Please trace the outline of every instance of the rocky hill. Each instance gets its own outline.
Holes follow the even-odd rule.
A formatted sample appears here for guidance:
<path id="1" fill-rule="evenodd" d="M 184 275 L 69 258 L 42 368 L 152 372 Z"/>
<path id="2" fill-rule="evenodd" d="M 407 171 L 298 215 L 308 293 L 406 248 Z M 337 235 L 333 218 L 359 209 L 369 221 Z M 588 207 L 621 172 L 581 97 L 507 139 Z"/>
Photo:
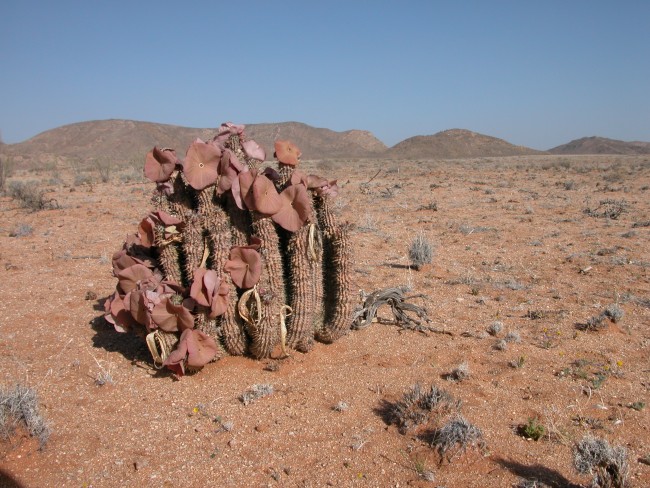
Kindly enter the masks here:
<path id="1" fill-rule="evenodd" d="M 83 162 L 99 158 L 108 158 L 115 161 L 125 161 L 142 158 L 154 146 L 176 148 L 180 157 L 184 154 L 186 147 L 197 137 L 207 140 L 216 134 L 216 128 L 193 128 L 128 120 L 102 120 L 77 123 L 63 126 L 42 133 L 24 142 L 2 146 L 2 152 L 15 158 L 18 164 L 36 164 L 61 159 L 74 159 Z M 251 124 L 246 126 L 247 135 L 265 148 L 267 152 L 267 158 L 272 159 L 274 141 L 279 138 L 290 139 L 300 147 L 306 159 L 353 158 L 376 157 L 384 153 L 388 148 L 369 132 L 356 130 L 340 132 L 319 128 L 296 122 L 269 124 Z"/>
<path id="2" fill-rule="evenodd" d="M 572 140 L 571 142 L 555 147 L 548 151 L 553 154 L 614 154 L 627 155 L 650 154 L 650 142 L 641 142 L 637 141 L 629 142 L 593 136 Z"/>
<path id="3" fill-rule="evenodd" d="M 536 154 L 543 153 L 523 146 L 517 146 L 497 138 L 461 129 L 452 129 L 425 136 L 417 136 L 409 138 L 399 143 L 388 150 L 386 156 L 392 159 L 407 159 L 440 158 L 450 159 L 457 158 L 506 156 Z"/>

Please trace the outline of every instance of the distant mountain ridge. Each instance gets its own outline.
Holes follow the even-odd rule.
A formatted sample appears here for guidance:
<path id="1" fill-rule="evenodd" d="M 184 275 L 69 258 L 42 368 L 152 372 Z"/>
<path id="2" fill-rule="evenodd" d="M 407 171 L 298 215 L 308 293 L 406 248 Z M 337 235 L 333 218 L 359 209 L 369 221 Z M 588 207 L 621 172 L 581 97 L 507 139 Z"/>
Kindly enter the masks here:
<path id="1" fill-rule="evenodd" d="M 635 141 L 629 142 L 601 137 L 591 136 L 573 140 L 568 143 L 558 146 L 548 151 L 553 154 L 612 154 L 629 155 L 650 154 L 650 142 L 645 142 Z"/>
<path id="2" fill-rule="evenodd" d="M 395 145 L 387 151 L 387 156 L 391 158 L 415 159 L 420 158 L 457 158 L 511 156 L 518 155 L 543 154 L 543 152 L 521 146 L 517 146 L 497 138 L 462 129 L 451 129 L 431 135 L 411 137 Z"/>
<path id="3" fill-rule="evenodd" d="M 103 157 L 118 160 L 141 159 L 154 146 L 175 148 L 181 157 L 191 142 L 198 137 L 206 141 L 216 134 L 218 128 L 194 128 L 130 120 L 100 120 L 65 125 L 39 134 L 26 141 L 1 147 L 4 153 L 29 161 L 42 162 L 56 158 L 76 159 L 81 161 Z M 305 158 L 312 159 L 380 157 L 388 148 L 368 131 L 354 130 L 336 132 L 329 129 L 316 128 L 299 122 L 286 122 L 270 124 L 246 124 L 246 135 L 266 149 L 267 159 L 272 159 L 275 139 L 290 139 L 300 148 Z"/>
<path id="4" fill-rule="evenodd" d="M 267 159 L 272 160 L 274 141 L 278 139 L 291 139 L 302 151 L 304 159 L 357 159 L 366 158 L 389 159 L 452 159 L 547 154 L 650 154 L 650 142 L 627 142 L 598 137 L 591 137 L 575 140 L 546 152 L 512 144 L 502 139 L 462 129 L 450 129 L 435 134 L 411 137 L 389 148 L 370 132 L 361 130 L 351 130 L 339 132 L 324 128 L 316 128 L 300 122 L 246 124 L 246 135 L 266 149 Z M 112 119 L 76 123 L 62 126 L 39 134 L 21 143 L 0 145 L 0 153 L 14 158 L 18 164 L 46 163 L 59 160 L 74 160 L 85 162 L 100 158 L 106 158 L 116 161 L 143 160 L 145 154 L 154 146 L 175 148 L 181 158 L 190 143 L 196 138 L 207 140 L 216 134 L 217 128 L 195 128 L 131 120 Z"/>

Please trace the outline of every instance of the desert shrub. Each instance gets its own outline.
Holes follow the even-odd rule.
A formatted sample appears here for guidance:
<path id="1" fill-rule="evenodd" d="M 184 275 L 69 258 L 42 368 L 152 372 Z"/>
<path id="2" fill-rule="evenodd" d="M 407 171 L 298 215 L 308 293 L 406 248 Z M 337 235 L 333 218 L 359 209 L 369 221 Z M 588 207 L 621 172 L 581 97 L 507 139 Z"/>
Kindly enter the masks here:
<path id="1" fill-rule="evenodd" d="M 498 336 L 501 332 L 503 329 L 503 323 L 500 321 L 495 321 L 489 325 L 486 330 L 490 335 L 494 336 Z"/>
<path id="2" fill-rule="evenodd" d="M 570 190 L 574 190 L 576 186 L 574 181 L 572 180 L 568 180 L 562 183 L 565 190 L 569 191 Z"/>
<path id="3" fill-rule="evenodd" d="M 265 396 L 271 395 L 274 391 L 273 385 L 268 384 L 255 384 L 241 395 L 240 399 L 244 405 L 248 405 L 253 402 Z"/>
<path id="4" fill-rule="evenodd" d="M 433 385 L 427 390 L 423 389 L 420 384 L 415 384 L 403 395 L 402 399 L 388 406 L 387 411 L 387 420 L 392 424 L 397 425 L 399 431 L 403 434 L 420 425 L 436 419 L 460 409 L 461 402 L 455 399 L 448 392 Z"/>
<path id="5" fill-rule="evenodd" d="M 14 160 L 12 158 L 4 157 L 0 157 L 0 192 L 5 191 L 7 182 L 7 178 L 10 178 L 14 174 L 15 164 Z"/>
<path id="6" fill-rule="evenodd" d="M 578 324 L 579 329 L 587 331 L 595 331 L 603 329 L 607 326 L 606 319 L 608 319 L 614 323 L 618 323 L 624 315 L 623 310 L 616 304 L 610 304 L 598 315 L 591 317 L 583 324 Z"/>
<path id="7" fill-rule="evenodd" d="M 425 205 L 420 205 L 417 209 L 417 211 L 425 211 L 425 210 L 437 212 L 438 210 L 438 206 L 437 202 L 433 201 Z"/>
<path id="8" fill-rule="evenodd" d="M 25 237 L 31 235 L 33 232 L 33 227 L 30 225 L 25 223 L 21 223 L 13 230 L 9 233 L 10 238 L 11 237 Z"/>
<path id="9" fill-rule="evenodd" d="M 76 187 L 84 185 L 92 185 L 93 183 L 93 179 L 90 175 L 78 173 L 79 174 L 76 174 L 74 179 L 73 186 Z"/>
<path id="10" fill-rule="evenodd" d="M 55 199 L 50 199 L 45 196 L 45 191 L 39 188 L 37 182 L 33 181 L 22 182 L 14 181 L 10 183 L 8 190 L 8 195 L 12 198 L 20 203 L 24 207 L 33 211 L 37 211 L 46 209 L 59 208 L 58 204 Z"/>
<path id="11" fill-rule="evenodd" d="M 111 173 L 113 169 L 113 164 L 109 159 L 101 158 L 95 161 L 94 165 L 99 175 L 100 179 L 104 184 L 110 181 Z"/>
<path id="12" fill-rule="evenodd" d="M 425 265 L 431 263 L 433 258 L 433 248 L 429 241 L 426 238 L 423 233 L 419 233 L 411 244 L 409 250 L 409 258 L 412 266 L 417 270 L 421 269 Z"/>
<path id="13" fill-rule="evenodd" d="M 482 450 L 485 445 L 482 432 L 479 428 L 473 425 L 462 416 L 460 415 L 447 422 L 442 428 L 436 430 L 433 434 L 431 440 L 432 447 L 436 448 L 441 456 L 451 461 L 457 454 L 465 452 L 469 447 L 477 447 Z"/>
<path id="14" fill-rule="evenodd" d="M 627 451 L 623 446 L 611 447 L 606 440 L 586 436 L 574 446 L 573 452 L 574 460 L 574 466 L 579 473 L 593 475 L 592 486 L 599 488 L 625 488 L 629 469 L 627 459 Z"/>
<path id="15" fill-rule="evenodd" d="M 336 405 L 332 407 L 333 410 L 339 412 L 343 412 L 347 410 L 348 410 L 349 406 L 345 401 L 339 401 Z"/>
<path id="16" fill-rule="evenodd" d="M 455 368 L 448 374 L 443 377 L 449 381 L 460 382 L 467 379 L 471 376 L 469 366 L 467 362 L 463 362 Z"/>
<path id="17" fill-rule="evenodd" d="M 604 310 L 603 314 L 613 322 L 616 323 L 620 321 L 623 317 L 624 313 L 622 309 L 618 305 L 614 304 L 610 304 Z"/>
<path id="18" fill-rule="evenodd" d="M 40 415 L 37 395 L 34 389 L 19 384 L 11 388 L 6 389 L 4 388 L 0 389 L 0 436 L 7 438 L 12 435 L 17 425 L 23 423 L 30 435 L 37 438 L 41 449 L 45 446 L 51 433 L 50 427 L 44 418 Z"/>
<path id="19" fill-rule="evenodd" d="M 5 158 L 0 158 L 0 192 L 3 192 L 5 188 L 7 175 L 6 163 L 4 159 Z"/>

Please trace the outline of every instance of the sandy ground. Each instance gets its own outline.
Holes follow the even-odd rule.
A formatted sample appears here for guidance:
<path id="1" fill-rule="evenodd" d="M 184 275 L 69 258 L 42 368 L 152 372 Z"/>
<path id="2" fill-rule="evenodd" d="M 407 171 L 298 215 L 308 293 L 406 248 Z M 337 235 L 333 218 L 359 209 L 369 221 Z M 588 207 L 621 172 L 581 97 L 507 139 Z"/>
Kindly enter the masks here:
<path id="1" fill-rule="evenodd" d="M 138 337 L 116 333 L 103 319 L 103 302 L 116 288 L 109 259 L 147 213 L 153 184 L 138 181 L 121 182 L 117 172 L 110 183 L 74 184 L 75 175 L 61 170 L 14 174 L 13 180 L 38 180 L 61 208 L 31 212 L 7 197 L 0 198 L 0 386 L 22 385 L 35 388 L 52 433 L 44 449 L 21 429 L 0 443 L 0 468 L 8 486 L 40 487 L 189 486 L 229 486 L 508 487 L 533 478 L 549 486 L 587 486 L 591 480 L 573 469 L 572 445 L 587 434 L 628 449 L 630 486 L 650 486 L 648 391 L 650 384 L 650 158 L 606 156 L 561 157 L 537 156 L 446 161 L 307 161 L 305 170 L 338 178 L 342 187 L 338 207 L 341 219 L 354 223 L 354 287 L 367 292 L 390 286 L 407 285 L 427 298 L 413 300 L 427 309 L 434 326 L 450 334 L 422 334 L 380 322 L 350 334 L 331 345 L 317 344 L 313 351 L 274 362 L 229 356 L 182 380 L 154 369 L 146 347 Z M 424 435 L 401 434 L 384 413 L 415 383 L 438 386 L 462 401 L 462 415 L 482 432 L 485 446 L 443 460 Z M 436 248 L 432 265 L 421 272 L 409 269 L 408 245 L 421 232 Z M 581 330 L 590 318 L 597 316 L 612 304 L 625 314 L 615 323 L 607 319 L 597 331 Z M 272 384 L 274 393 L 245 406 L 239 397 L 254 384 Z M 546 428 L 539 441 L 526 439 L 517 428 L 534 417 Z M 465 362 L 470 375 L 462 381 L 448 381 L 448 374 Z M 504 326 L 495 338 L 486 331 L 497 320 Z M 495 347 L 509 332 L 511 341 Z"/>

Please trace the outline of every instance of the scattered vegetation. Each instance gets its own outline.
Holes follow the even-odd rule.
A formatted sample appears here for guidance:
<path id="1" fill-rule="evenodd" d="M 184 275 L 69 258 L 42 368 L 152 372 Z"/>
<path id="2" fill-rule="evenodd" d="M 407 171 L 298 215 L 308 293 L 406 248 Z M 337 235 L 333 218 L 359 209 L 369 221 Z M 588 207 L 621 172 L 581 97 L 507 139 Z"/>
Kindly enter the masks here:
<path id="1" fill-rule="evenodd" d="M 570 366 L 563 369 L 555 374 L 559 377 L 567 377 L 576 380 L 584 380 L 586 389 L 590 391 L 591 389 L 595 390 L 599 389 L 610 376 L 620 377 L 622 374 L 621 367 L 623 362 L 619 361 L 610 364 L 597 361 L 592 361 L 585 359 L 579 359 L 574 361 Z"/>
<path id="2" fill-rule="evenodd" d="M 443 460 L 452 461 L 454 457 L 465 452 L 470 447 L 486 448 L 481 430 L 466 420 L 461 414 L 461 401 L 456 399 L 447 392 L 433 385 L 425 390 L 419 384 L 415 384 L 403 395 L 402 399 L 393 403 L 386 402 L 381 412 L 387 422 L 397 426 L 400 433 L 405 434 L 416 431 L 418 437 L 428 442 L 430 446 L 437 450 Z M 460 375 L 464 375 L 465 367 L 459 367 L 454 371 L 461 370 Z"/>
<path id="3" fill-rule="evenodd" d="M 47 422 L 41 415 L 39 409 L 39 404 L 36 391 L 33 389 L 17 383 L 13 388 L 7 389 L 4 388 L 0 389 L 0 435 L 5 438 L 11 437 L 17 425 L 23 423 L 30 435 L 38 439 L 40 448 L 43 449 L 49 439 L 51 432 L 50 428 Z"/>
<path id="4" fill-rule="evenodd" d="M 588 208 L 584 210 L 584 214 L 597 218 L 605 218 L 613 220 L 617 220 L 621 214 L 627 212 L 629 205 L 626 200 L 617 200 L 608 199 L 604 200 L 601 200 L 596 208 L 592 209 Z"/>
<path id="5" fill-rule="evenodd" d="M 419 271 L 424 266 L 431 263 L 433 258 L 433 247 L 424 235 L 423 233 L 419 233 L 412 242 L 409 249 L 409 257 L 412 267 Z"/>
<path id="6" fill-rule="evenodd" d="M 592 487 L 601 488 L 623 488 L 628 485 L 626 482 L 629 470 L 627 458 L 627 451 L 623 446 L 611 447 L 606 440 L 592 437 L 586 436 L 574 446 L 573 454 L 574 458 L 574 466 L 579 473 L 593 475 Z"/>
<path id="7" fill-rule="evenodd" d="M 629 408 L 630 408 L 636 411 L 642 411 L 645 407 L 645 402 L 641 401 L 636 401 L 629 404 Z"/>
<path id="8" fill-rule="evenodd" d="M 617 323 L 624 317 L 624 311 L 616 304 L 610 304 L 598 315 L 591 317 L 583 324 L 577 324 L 577 329 L 588 331 L 597 331 L 605 328 L 607 324 L 605 320 L 609 319 L 612 323 Z"/>

